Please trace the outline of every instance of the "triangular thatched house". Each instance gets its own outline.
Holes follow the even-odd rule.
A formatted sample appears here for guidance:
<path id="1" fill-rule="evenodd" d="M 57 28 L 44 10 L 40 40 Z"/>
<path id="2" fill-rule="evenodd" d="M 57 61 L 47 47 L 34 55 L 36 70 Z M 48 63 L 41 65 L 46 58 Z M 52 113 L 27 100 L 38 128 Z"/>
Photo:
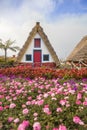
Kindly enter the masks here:
<path id="1" fill-rule="evenodd" d="M 24 45 L 20 51 L 17 58 L 17 61 L 22 63 L 26 63 L 30 64 L 34 66 L 45 66 L 43 65 L 48 66 L 46 65 L 52 66 L 54 65 L 59 66 L 60 62 L 59 64 L 59 60 L 55 52 L 48 39 L 48 38 L 44 32 L 42 27 L 41 27 L 39 22 L 37 22 L 35 26 L 30 33 L 29 36 L 26 41 Z"/>
<path id="2" fill-rule="evenodd" d="M 87 62 L 87 36 L 83 37 L 83 38 L 77 45 L 71 53 L 67 58 L 66 61 L 71 61 L 75 62 L 84 61 L 86 64 Z"/>

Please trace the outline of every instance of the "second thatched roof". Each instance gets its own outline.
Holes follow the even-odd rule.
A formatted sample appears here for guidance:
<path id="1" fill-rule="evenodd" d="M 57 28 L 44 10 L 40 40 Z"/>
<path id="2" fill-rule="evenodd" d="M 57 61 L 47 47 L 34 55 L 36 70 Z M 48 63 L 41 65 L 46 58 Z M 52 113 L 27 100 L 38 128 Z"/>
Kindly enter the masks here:
<path id="1" fill-rule="evenodd" d="M 87 61 L 87 36 L 83 37 L 82 39 L 77 45 L 71 53 L 67 58 L 66 61 L 81 61 L 79 60 L 83 61 Z"/>

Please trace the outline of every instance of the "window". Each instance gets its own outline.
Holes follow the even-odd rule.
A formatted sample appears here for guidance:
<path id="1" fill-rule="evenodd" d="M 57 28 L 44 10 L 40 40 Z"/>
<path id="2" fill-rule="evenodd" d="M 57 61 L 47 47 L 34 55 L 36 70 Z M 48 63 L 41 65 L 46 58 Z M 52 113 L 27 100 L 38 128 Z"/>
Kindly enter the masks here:
<path id="1" fill-rule="evenodd" d="M 41 39 L 40 38 L 36 38 L 35 40 L 34 38 L 34 47 L 36 48 L 40 48 L 41 46 Z"/>
<path id="2" fill-rule="evenodd" d="M 49 55 L 48 54 L 44 54 L 43 57 L 43 61 L 49 61 Z"/>
<path id="3" fill-rule="evenodd" d="M 31 61 L 32 59 L 32 55 L 28 54 L 26 56 L 26 61 Z"/>

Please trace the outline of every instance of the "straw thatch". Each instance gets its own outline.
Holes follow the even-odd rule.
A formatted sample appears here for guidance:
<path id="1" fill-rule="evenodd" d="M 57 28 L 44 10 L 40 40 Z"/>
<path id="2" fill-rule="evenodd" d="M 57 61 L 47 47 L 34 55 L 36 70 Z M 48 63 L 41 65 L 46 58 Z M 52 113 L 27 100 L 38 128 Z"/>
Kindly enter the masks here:
<path id="1" fill-rule="evenodd" d="M 31 42 L 36 34 L 37 33 L 40 35 L 45 44 L 52 56 L 57 66 L 59 66 L 60 62 L 59 64 L 59 60 L 55 52 L 48 39 L 45 33 L 44 32 L 42 26 L 41 28 L 39 21 L 38 23 L 37 21 L 35 26 L 30 33 L 29 36 L 26 41 L 24 45 L 20 51 L 17 58 L 17 61 L 20 62 L 28 47 Z"/>
<path id="2" fill-rule="evenodd" d="M 83 38 L 77 45 L 71 53 L 67 58 L 66 60 L 69 61 L 87 61 L 87 36 L 83 37 Z"/>

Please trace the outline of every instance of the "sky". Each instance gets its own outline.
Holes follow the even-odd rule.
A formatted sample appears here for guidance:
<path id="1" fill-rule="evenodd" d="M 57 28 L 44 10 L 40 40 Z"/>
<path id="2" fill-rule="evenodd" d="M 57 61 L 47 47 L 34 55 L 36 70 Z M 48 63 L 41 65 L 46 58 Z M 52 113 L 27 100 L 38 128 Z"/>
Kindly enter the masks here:
<path id="1" fill-rule="evenodd" d="M 40 24 L 48 38 L 56 53 L 59 59 L 65 60 L 71 52 L 83 37 L 87 35 L 87 0 L 0 0 L 0 39 L 4 42 L 9 39 L 11 39 L 13 42 L 14 40 L 16 41 L 14 45 L 16 46 L 17 44 L 21 49 L 27 39 L 28 36 L 32 29 L 36 24 L 36 22 L 40 22 Z M 16 55 L 19 54 L 8 50 L 8 56 Z M 4 55 L 4 50 L 3 52 L 0 48 L 0 55 Z"/>

